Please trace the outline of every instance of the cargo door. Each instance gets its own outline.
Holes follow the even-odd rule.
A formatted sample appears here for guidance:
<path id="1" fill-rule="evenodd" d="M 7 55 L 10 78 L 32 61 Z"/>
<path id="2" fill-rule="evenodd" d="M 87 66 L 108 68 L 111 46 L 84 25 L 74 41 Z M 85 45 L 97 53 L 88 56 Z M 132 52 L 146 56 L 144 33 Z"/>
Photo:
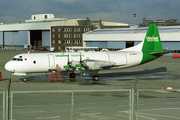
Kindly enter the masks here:
<path id="1" fill-rule="evenodd" d="M 48 54 L 49 63 L 49 67 L 55 67 L 55 60 L 54 55 L 50 54 Z"/>

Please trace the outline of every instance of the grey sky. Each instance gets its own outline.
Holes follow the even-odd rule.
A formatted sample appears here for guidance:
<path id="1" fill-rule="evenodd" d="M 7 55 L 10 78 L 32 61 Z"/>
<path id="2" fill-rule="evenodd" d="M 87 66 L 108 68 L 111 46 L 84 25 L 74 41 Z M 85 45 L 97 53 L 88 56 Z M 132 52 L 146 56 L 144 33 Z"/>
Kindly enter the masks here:
<path id="1" fill-rule="evenodd" d="M 61 17 L 70 19 L 75 18 L 81 18 L 86 19 L 84 18 L 89 17 L 91 19 L 100 19 L 104 21 L 120 22 L 133 24 L 134 22 L 133 14 L 135 13 L 137 14 L 137 18 L 136 19 L 137 23 L 142 23 L 142 18 L 146 17 L 148 19 L 177 19 L 179 23 L 180 18 L 179 14 L 180 8 L 180 0 L 170 0 L 172 1 L 164 0 L 1 0 L 0 3 L 0 23 L 2 23 L 23 22 L 25 20 L 30 19 L 31 14 L 39 14 L 50 13 L 54 14 L 55 18 L 59 18 Z"/>

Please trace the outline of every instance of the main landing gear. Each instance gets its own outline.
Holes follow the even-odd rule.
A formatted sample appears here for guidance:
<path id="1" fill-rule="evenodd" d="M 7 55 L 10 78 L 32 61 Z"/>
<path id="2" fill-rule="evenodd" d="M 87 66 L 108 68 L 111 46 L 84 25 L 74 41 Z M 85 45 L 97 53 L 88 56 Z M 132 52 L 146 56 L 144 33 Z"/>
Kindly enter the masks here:
<path id="1" fill-rule="evenodd" d="M 92 80 L 95 81 L 99 81 L 99 76 L 98 75 L 94 75 L 93 77 L 92 75 Z"/>
<path id="2" fill-rule="evenodd" d="M 95 81 L 99 81 L 99 76 L 98 75 L 94 75 L 93 77 L 92 75 L 92 80 Z M 73 72 L 72 72 L 70 73 L 69 74 L 69 78 L 75 78 L 76 76 L 77 75 Z"/>
<path id="3" fill-rule="evenodd" d="M 27 80 L 25 76 L 22 76 L 22 82 L 27 82 Z"/>
<path id="4" fill-rule="evenodd" d="M 77 75 L 73 72 L 72 72 L 70 73 L 69 74 L 69 78 L 75 78 L 76 76 Z"/>

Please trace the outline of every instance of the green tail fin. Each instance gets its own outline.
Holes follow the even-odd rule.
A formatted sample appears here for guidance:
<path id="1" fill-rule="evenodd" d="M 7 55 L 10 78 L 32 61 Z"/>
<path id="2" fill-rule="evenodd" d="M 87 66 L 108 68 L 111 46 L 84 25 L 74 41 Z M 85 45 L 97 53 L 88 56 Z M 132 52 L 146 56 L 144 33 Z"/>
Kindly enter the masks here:
<path id="1" fill-rule="evenodd" d="M 150 52 L 148 53 L 163 51 L 160 38 L 157 26 L 154 24 L 150 24 L 148 30 L 146 34 L 146 36 L 144 40 L 144 43 L 142 49 L 143 52 Z"/>
<path id="2" fill-rule="evenodd" d="M 161 56 L 161 54 L 157 54 L 157 53 L 161 53 L 163 51 L 161 42 L 157 26 L 154 24 L 150 24 L 147 32 L 144 41 L 142 48 L 143 56 L 141 63 L 142 64 L 148 62 L 157 58 Z"/>

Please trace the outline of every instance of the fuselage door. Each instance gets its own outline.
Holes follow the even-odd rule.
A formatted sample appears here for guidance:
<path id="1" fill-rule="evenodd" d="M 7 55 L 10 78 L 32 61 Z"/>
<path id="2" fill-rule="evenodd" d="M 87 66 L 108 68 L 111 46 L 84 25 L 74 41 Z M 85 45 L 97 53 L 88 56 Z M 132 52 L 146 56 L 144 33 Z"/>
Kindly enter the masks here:
<path id="1" fill-rule="evenodd" d="M 55 60 L 54 55 L 50 54 L 48 54 L 49 63 L 49 67 L 55 67 Z"/>

